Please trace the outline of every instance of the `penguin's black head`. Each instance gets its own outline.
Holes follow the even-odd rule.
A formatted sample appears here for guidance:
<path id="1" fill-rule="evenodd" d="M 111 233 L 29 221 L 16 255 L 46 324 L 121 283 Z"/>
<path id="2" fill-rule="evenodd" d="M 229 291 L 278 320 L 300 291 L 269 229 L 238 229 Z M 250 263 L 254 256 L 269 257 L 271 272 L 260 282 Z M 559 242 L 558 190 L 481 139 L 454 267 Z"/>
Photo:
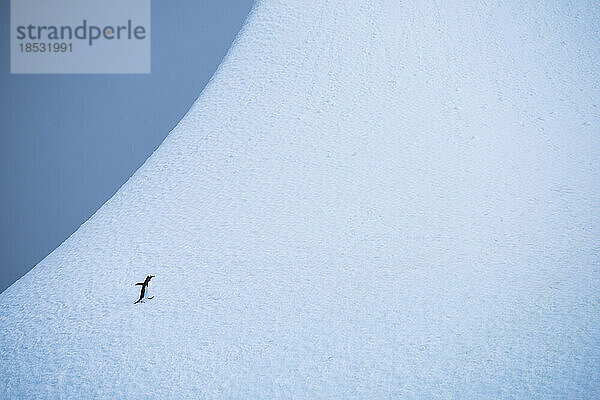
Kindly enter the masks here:
<path id="1" fill-rule="evenodd" d="M 147 277 L 148 281 L 152 279 L 152 278 L 156 276 L 153 275 L 148 275 Z"/>

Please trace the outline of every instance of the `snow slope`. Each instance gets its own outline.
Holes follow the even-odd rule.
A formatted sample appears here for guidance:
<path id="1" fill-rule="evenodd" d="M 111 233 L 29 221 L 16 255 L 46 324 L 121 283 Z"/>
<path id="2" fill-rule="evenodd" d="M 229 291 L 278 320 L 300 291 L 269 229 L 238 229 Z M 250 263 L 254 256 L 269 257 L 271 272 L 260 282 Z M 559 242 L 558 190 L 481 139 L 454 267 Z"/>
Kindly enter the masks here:
<path id="1" fill-rule="evenodd" d="M 590 2 L 410 1 L 259 0 L 221 67 L 186 116 L 142 167 L 88 222 L 25 276 L 0 295 L 0 399 L 363 398 L 600 399 L 600 83 L 599 4 Z M 139 287 L 132 286 L 151 272 L 154 299 L 134 306 Z"/>

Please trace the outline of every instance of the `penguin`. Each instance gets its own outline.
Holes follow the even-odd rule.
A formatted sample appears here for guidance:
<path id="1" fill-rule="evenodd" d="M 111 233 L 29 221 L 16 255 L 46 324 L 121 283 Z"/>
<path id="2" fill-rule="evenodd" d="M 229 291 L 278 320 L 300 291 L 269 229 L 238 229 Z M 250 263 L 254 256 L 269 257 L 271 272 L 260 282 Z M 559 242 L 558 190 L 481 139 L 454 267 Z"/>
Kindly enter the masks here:
<path id="1" fill-rule="evenodd" d="M 141 289 L 140 295 L 139 299 L 133 304 L 137 304 L 138 302 L 142 302 L 146 292 L 146 288 L 149 286 L 150 280 L 154 277 L 156 276 L 152 275 L 149 275 L 145 278 L 144 282 L 139 282 L 135 284 L 135 286 L 139 285 L 142 286 Z M 148 299 L 153 299 L 153 295 L 152 297 L 148 297 Z"/>

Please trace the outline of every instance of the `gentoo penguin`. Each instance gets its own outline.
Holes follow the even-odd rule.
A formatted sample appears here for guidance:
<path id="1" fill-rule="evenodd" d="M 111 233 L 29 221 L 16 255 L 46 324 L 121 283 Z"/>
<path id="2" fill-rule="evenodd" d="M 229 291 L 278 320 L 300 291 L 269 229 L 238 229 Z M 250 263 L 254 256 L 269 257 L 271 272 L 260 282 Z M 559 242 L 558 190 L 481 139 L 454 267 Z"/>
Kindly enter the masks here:
<path id="1" fill-rule="evenodd" d="M 138 285 L 142 286 L 141 289 L 140 295 L 139 299 L 133 304 L 137 304 L 139 302 L 144 302 L 142 301 L 145 295 L 147 288 L 149 285 L 150 280 L 155 276 L 153 275 L 149 275 L 145 278 L 144 282 L 139 282 L 134 285 Z M 148 299 L 152 299 L 154 297 L 148 297 Z"/>

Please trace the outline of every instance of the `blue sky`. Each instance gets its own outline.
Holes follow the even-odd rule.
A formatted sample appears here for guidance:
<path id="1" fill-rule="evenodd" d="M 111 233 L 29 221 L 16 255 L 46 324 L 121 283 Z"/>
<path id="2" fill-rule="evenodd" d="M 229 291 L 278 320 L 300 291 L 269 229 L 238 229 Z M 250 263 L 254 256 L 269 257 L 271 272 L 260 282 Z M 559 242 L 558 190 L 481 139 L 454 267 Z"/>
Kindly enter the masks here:
<path id="1" fill-rule="evenodd" d="M 252 0 L 216 0 L 165 2 L 152 1 L 152 73 L 148 75 L 11 75 L 9 53 L 9 0 L 0 0 L 0 52 L 2 59 L 0 66 L 0 236 L 0 293 L 33 267 L 78 228 L 119 188 L 156 148 L 187 111 L 215 71 L 243 23 L 252 6 Z"/>

